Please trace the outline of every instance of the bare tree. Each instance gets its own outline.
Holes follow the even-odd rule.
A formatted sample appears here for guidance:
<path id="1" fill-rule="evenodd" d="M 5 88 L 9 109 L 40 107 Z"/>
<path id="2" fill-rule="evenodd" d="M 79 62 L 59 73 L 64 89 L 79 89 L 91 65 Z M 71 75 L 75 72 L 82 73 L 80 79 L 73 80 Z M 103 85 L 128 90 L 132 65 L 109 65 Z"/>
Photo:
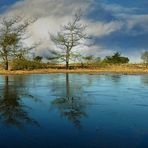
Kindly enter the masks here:
<path id="1" fill-rule="evenodd" d="M 57 34 L 58 35 L 51 35 L 51 38 L 54 43 L 62 50 L 54 53 L 56 59 L 57 58 L 62 59 L 66 64 L 66 69 L 69 69 L 69 63 L 71 59 L 71 58 L 75 56 L 74 47 L 76 47 L 82 44 L 83 40 L 85 40 L 87 37 L 86 32 L 85 34 L 86 26 L 80 23 L 81 18 L 82 14 L 80 11 L 77 13 L 76 13 L 72 21 L 61 27 L 60 33 L 59 31 Z"/>
<path id="2" fill-rule="evenodd" d="M 21 42 L 29 37 L 25 36 L 27 27 L 32 23 L 36 20 L 33 20 L 33 19 L 22 21 L 24 20 L 20 17 L 10 17 L 12 18 L 6 17 L 8 18 L 4 17 L 6 18 L 0 18 L 0 57 L 2 58 L 5 68 L 5 70 L 8 70 L 9 61 L 14 57 L 15 57 L 19 56 L 25 52 L 27 48 L 25 47 L 23 47 L 23 42 Z"/>
<path id="3" fill-rule="evenodd" d="M 141 58 L 143 60 L 144 64 L 148 65 L 148 51 L 146 51 L 142 53 Z"/>

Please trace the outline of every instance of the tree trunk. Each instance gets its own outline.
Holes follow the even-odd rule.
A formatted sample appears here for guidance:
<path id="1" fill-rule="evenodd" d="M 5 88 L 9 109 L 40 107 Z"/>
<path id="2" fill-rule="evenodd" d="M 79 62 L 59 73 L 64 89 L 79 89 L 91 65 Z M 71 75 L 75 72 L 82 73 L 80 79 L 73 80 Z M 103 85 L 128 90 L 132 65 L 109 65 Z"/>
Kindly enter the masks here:
<path id="1" fill-rule="evenodd" d="M 7 70 L 8 70 L 8 52 L 6 47 L 3 48 L 4 56 L 3 58 L 4 62 L 4 69 Z"/>
<path id="2" fill-rule="evenodd" d="M 6 61 L 5 64 L 5 70 L 8 70 L 8 61 Z"/>
<path id="3" fill-rule="evenodd" d="M 69 63 L 70 62 L 66 61 L 66 69 L 69 69 Z"/>
<path id="4" fill-rule="evenodd" d="M 69 69 L 69 49 L 67 49 L 66 52 L 66 69 Z"/>

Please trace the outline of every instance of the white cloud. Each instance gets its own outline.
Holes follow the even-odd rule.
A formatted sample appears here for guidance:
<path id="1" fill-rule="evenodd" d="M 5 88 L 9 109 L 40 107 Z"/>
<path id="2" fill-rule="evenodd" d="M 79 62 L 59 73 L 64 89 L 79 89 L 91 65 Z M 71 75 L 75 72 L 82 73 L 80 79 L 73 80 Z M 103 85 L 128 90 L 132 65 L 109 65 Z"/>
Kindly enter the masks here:
<path id="1" fill-rule="evenodd" d="M 73 11 L 77 8 L 82 8 L 83 10 L 87 9 L 89 5 L 92 1 L 93 0 L 84 0 L 86 1 L 80 0 L 74 0 L 76 1 L 70 0 L 23 0 L 25 1 L 20 1 L 13 5 L 8 12 L 9 13 L 17 14 L 17 15 L 21 13 L 25 15 L 32 16 L 44 17 L 49 16 L 60 16 L 71 15 Z"/>
<path id="2" fill-rule="evenodd" d="M 142 27 L 143 31 L 148 31 L 148 15 L 146 14 L 144 15 L 136 15 L 128 16 L 127 21 L 128 19 L 127 23 L 128 21 L 128 29 L 130 30 L 136 26 Z"/>
<path id="3" fill-rule="evenodd" d="M 93 36 L 100 37 L 108 35 L 116 31 L 120 30 L 123 26 L 124 24 L 122 22 L 118 21 L 113 21 L 109 22 L 106 22 L 108 23 L 102 22 L 87 22 L 88 26 L 88 33 Z"/>
<path id="4" fill-rule="evenodd" d="M 112 12 L 118 15 L 119 14 L 127 13 L 128 14 L 133 12 L 137 10 L 138 10 L 138 8 L 132 7 L 133 8 L 129 7 L 131 8 L 127 7 L 124 7 L 118 4 L 102 4 L 102 8 L 103 6 L 105 10 Z"/>

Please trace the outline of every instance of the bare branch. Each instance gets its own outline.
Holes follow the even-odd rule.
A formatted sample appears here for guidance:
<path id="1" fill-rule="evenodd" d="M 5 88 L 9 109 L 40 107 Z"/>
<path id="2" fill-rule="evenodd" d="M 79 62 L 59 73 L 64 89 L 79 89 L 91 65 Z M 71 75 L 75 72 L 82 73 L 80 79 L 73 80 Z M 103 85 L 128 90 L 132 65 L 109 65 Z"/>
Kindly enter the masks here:
<path id="1" fill-rule="evenodd" d="M 50 35 L 51 40 L 55 43 L 56 46 L 62 50 L 61 53 L 62 56 L 58 56 L 61 58 L 65 60 L 66 62 L 66 68 L 68 68 L 70 59 L 76 54 L 73 54 L 72 52 L 74 48 L 75 47 L 81 45 L 84 40 L 88 38 L 86 33 L 85 32 L 87 26 L 82 24 L 81 25 L 80 19 L 81 21 L 82 14 L 81 10 L 78 10 L 76 14 L 74 16 L 73 20 L 65 25 L 61 27 L 60 33 L 59 31 L 56 35 Z M 63 56 L 62 51 L 66 52 L 65 53 Z"/>

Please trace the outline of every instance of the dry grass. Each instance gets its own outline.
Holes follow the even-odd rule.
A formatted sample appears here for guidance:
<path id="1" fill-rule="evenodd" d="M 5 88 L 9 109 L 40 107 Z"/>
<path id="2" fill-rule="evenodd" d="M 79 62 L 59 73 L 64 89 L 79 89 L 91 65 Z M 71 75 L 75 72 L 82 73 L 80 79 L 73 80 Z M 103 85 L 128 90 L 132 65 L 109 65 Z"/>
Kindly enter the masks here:
<path id="1" fill-rule="evenodd" d="M 82 69 L 78 68 L 80 69 L 73 69 L 69 70 L 63 69 L 52 69 L 54 68 L 44 69 L 28 70 L 23 70 L 25 71 L 20 70 L 16 71 L 10 71 L 0 70 L 0 74 L 3 75 L 12 75 L 29 74 L 41 74 L 58 73 L 91 73 L 89 74 L 97 73 L 101 74 L 106 73 L 110 73 L 127 74 L 148 74 L 148 68 L 145 66 L 141 64 L 128 64 L 124 65 L 112 65 L 108 66 L 105 68 L 96 68 Z"/>

